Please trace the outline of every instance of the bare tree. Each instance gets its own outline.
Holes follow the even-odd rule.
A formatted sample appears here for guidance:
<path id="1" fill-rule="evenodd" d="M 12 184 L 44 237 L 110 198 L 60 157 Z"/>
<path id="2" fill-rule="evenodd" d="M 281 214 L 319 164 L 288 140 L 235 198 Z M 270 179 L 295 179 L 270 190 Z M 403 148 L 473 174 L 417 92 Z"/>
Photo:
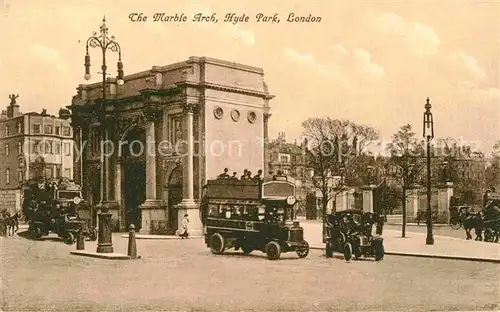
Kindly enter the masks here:
<path id="1" fill-rule="evenodd" d="M 500 192 L 500 140 L 494 144 L 493 149 L 491 156 L 490 163 L 486 169 L 485 180 L 486 186 L 489 188 L 494 188 L 496 192 Z"/>
<path id="2" fill-rule="evenodd" d="M 376 130 L 369 126 L 359 125 L 349 121 L 315 117 L 316 118 L 310 118 L 302 122 L 306 156 L 306 166 L 313 170 L 313 174 L 309 179 L 312 185 L 319 190 L 322 196 L 322 214 L 325 215 L 328 203 L 332 199 L 344 189 L 346 185 L 358 180 L 359 173 L 362 168 L 358 162 L 360 155 L 363 155 L 366 147 L 379 137 Z"/>
<path id="3" fill-rule="evenodd" d="M 401 197 L 403 214 L 402 237 L 405 237 L 406 227 L 406 192 L 417 180 L 420 173 L 423 169 L 425 164 L 423 161 L 424 150 L 422 142 L 418 140 L 416 135 L 412 130 L 411 125 L 407 124 L 400 127 L 400 128 L 392 137 L 392 141 L 387 145 L 387 149 L 391 156 L 391 160 L 390 163 L 387 174 L 402 188 L 402 193 Z"/>

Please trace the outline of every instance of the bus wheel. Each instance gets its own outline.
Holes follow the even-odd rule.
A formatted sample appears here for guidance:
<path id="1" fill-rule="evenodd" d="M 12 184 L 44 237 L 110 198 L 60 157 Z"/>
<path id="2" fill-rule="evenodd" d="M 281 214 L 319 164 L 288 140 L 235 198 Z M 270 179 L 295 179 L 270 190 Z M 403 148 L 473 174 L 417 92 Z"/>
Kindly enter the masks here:
<path id="1" fill-rule="evenodd" d="M 225 248 L 225 242 L 223 237 L 219 233 L 215 233 L 211 236 L 210 241 L 210 248 L 212 253 L 215 254 L 221 254 L 224 252 Z"/>
<path id="2" fill-rule="evenodd" d="M 271 241 L 266 245 L 265 249 L 269 260 L 276 260 L 280 258 L 281 251 L 281 247 L 280 246 L 277 242 L 273 241 Z"/>

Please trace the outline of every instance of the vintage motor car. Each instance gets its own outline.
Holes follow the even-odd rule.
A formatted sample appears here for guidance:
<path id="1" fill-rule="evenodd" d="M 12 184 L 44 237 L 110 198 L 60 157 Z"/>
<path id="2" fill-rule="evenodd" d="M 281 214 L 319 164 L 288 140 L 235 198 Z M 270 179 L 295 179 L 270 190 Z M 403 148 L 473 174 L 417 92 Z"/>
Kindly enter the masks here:
<path id="1" fill-rule="evenodd" d="M 355 258 L 366 257 L 374 257 L 376 261 L 382 260 L 384 256 L 383 238 L 378 235 L 372 235 L 373 225 L 378 222 L 383 222 L 377 214 L 355 210 L 344 210 L 346 211 L 334 212 L 326 215 L 324 219 L 323 234 L 323 239 L 326 245 L 325 250 L 327 257 L 333 257 L 333 252 L 338 252 L 343 253 L 345 261 L 350 261 L 354 255 Z"/>
<path id="2" fill-rule="evenodd" d="M 300 258 L 306 258 L 309 252 L 309 244 L 304 239 L 304 232 L 298 221 L 293 221 L 293 210 L 297 201 L 295 195 L 295 185 L 282 176 L 275 176 L 272 181 L 263 182 L 259 179 L 250 179 L 244 180 L 220 178 L 215 180 L 207 180 L 202 206 L 205 237 L 205 243 L 213 254 L 221 254 L 229 249 L 242 250 L 246 256 L 255 250 L 263 251 L 271 261 L 279 259 L 282 253 L 291 252 L 296 252 Z"/>
<path id="3" fill-rule="evenodd" d="M 28 231 L 31 238 L 35 239 L 39 239 L 47 235 L 51 232 L 56 234 L 63 239 L 66 244 L 73 244 L 76 240 L 78 233 L 92 241 L 97 240 L 97 230 L 93 227 L 89 227 L 85 221 L 79 217 L 78 211 L 88 204 L 83 200 L 80 187 L 73 182 L 66 179 L 52 180 L 44 180 L 28 180 L 23 187 L 23 211 L 28 221 L 29 226 Z"/>

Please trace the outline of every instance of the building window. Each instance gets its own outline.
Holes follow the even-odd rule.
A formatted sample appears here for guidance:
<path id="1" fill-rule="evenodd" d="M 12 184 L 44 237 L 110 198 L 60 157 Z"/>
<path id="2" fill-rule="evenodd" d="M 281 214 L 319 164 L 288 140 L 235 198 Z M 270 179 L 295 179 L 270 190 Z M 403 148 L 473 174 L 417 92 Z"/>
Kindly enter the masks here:
<path id="1" fill-rule="evenodd" d="M 71 179 L 71 169 L 69 168 L 65 168 L 64 171 L 64 177 L 70 179 Z"/>
<path id="2" fill-rule="evenodd" d="M 45 134 L 53 134 L 53 126 L 51 125 L 45 125 Z"/>
<path id="3" fill-rule="evenodd" d="M 24 180 L 23 171 L 19 170 L 18 173 L 18 181 L 22 183 L 23 181 L 24 183 Z"/>
<path id="4" fill-rule="evenodd" d="M 46 167 L 45 170 L 45 177 L 51 179 L 49 178 L 53 178 L 53 172 L 52 167 Z"/>
<path id="5" fill-rule="evenodd" d="M 60 135 L 60 127 L 59 126 L 55 126 L 55 133 L 56 135 Z"/>
<path id="6" fill-rule="evenodd" d="M 40 124 L 33 124 L 32 127 L 32 131 L 34 134 L 38 134 L 42 131 L 41 130 L 40 128 L 41 128 Z"/>
<path id="7" fill-rule="evenodd" d="M 36 140 L 33 142 L 32 149 L 32 153 L 35 153 L 33 154 L 39 153 L 40 149 L 40 145 L 41 141 L 40 140 Z"/>
<path id="8" fill-rule="evenodd" d="M 66 142 L 64 144 L 64 154 L 67 156 L 71 156 L 71 148 L 70 143 Z"/>
<path id="9" fill-rule="evenodd" d="M 46 141 L 45 144 L 45 153 L 48 154 L 52 154 L 52 142 L 50 141 Z"/>
<path id="10" fill-rule="evenodd" d="M 10 135 L 9 130 L 9 126 L 7 125 L 5 125 L 5 136 L 9 136 Z"/>
<path id="11" fill-rule="evenodd" d="M 55 142 L 54 147 L 54 152 L 56 155 L 60 155 L 61 153 L 61 146 L 59 142 Z"/>
<path id="12" fill-rule="evenodd" d="M 60 178 L 61 176 L 61 168 L 62 167 L 58 166 L 56 168 L 56 178 Z"/>
<path id="13" fill-rule="evenodd" d="M 9 156 L 10 153 L 9 144 L 5 144 L 5 155 L 8 156 Z"/>
<path id="14" fill-rule="evenodd" d="M 18 154 L 18 155 L 22 155 L 23 153 L 23 145 L 22 141 L 19 141 L 17 146 Z"/>
<path id="15" fill-rule="evenodd" d="M 63 126 L 63 136 L 70 136 L 70 128 L 65 126 Z"/>
<path id="16" fill-rule="evenodd" d="M 6 184 L 9 184 L 10 182 L 10 169 L 7 168 L 6 170 L 6 174 L 5 178 Z"/>
<path id="17" fill-rule="evenodd" d="M 17 133 L 19 134 L 23 133 L 23 131 L 22 122 L 18 122 L 17 125 Z"/>

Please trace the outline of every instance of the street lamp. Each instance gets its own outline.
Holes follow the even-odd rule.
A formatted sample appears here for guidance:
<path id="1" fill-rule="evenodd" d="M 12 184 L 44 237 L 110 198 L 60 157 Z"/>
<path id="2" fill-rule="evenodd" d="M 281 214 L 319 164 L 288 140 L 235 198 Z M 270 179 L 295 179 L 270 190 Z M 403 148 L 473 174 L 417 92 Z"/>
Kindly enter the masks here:
<path id="1" fill-rule="evenodd" d="M 101 129 L 101 158 L 100 175 L 101 199 L 99 204 L 100 212 L 98 215 L 99 219 L 99 231 L 97 253 L 112 253 L 113 249 L 111 235 L 111 218 L 112 214 L 108 211 L 109 207 L 107 189 L 107 154 L 105 149 L 108 138 L 108 133 L 105 125 L 106 123 L 106 74 L 107 76 L 106 55 L 107 51 L 117 52 L 118 56 L 117 69 L 118 69 L 117 82 L 118 85 L 123 85 L 124 81 L 124 77 L 123 64 L 121 60 L 121 50 L 120 46 L 115 40 L 114 36 L 108 37 L 108 29 L 104 16 L 100 30 L 100 36 L 94 31 L 92 36 L 88 38 L 86 43 L 85 68 L 85 73 L 84 77 L 87 81 L 91 78 L 90 69 L 90 62 L 89 47 L 96 48 L 100 48 L 102 53 L 102 98 L 98 112 L 99 121 Z"/>
<path id="2" fill-rule="evenodd" d="M 425 106 L 425 111 L 423 117 L 423 136 L 427 142 L 427 230 L 426 245 L 433 245 L 434 241 L 432 229 L 432 221 L 431 198 L 431 167 L 430 146 L 430 142 L 434 137 L 433 120 L 433 116 L 431 112 L 431 106 L 429 98 L 427 98 Z"/>

